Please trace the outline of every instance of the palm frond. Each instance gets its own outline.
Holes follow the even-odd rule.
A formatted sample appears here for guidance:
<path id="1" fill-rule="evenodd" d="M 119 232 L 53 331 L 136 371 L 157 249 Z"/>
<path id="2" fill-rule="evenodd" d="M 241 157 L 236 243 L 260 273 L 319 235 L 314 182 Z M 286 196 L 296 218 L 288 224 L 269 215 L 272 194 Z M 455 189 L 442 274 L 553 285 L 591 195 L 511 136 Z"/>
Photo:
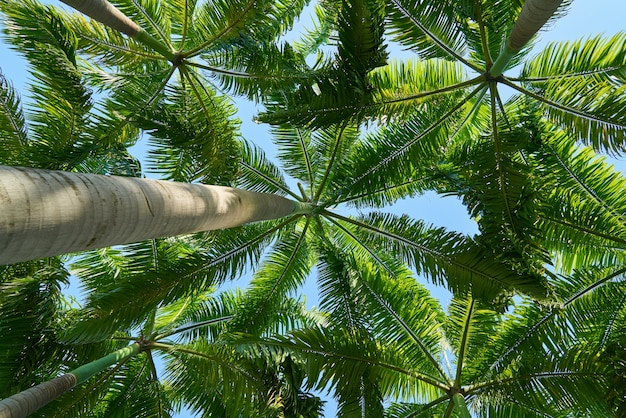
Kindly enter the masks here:
<path id="1" fill-rule="evenodd" d="M 403 357 L 403 367 L 410 370 L 419 370 L 446 385 L 448 377 L 439 364 L 440 346 L 442 335 L 439 329 L 442 319 L 442 311 L 436 301 L 432 299 L 426 290 L 416 282 L 411 272 L 399 263 L 393 266 L 390 273 L 379 268 L 366 257 L 345 254 L 336 247 L 324 251 L 319 275 L 321 306 L 330 312 L 334 324 L 341 324 L 347 329 L 366 329 Z M 433 388 L 414 381 L 405 387 L 400 385 L 400 381 L 385 387 L 384 392 L 393 391 L 395 396 L 424 396 Z"/>
<path id="2" fill-rule="evenodd" d="M 168 88 L 168 101 L 148 110 L 134 118 L 135 125 L 150 134 L 150 149 L 147 157 L 149 170 L 169 180 L 186 182 L 199 181 L 206 184 L 229 185 L 235 176 L 239 152 L 238 144 L 236 138 L 238 131 L 238 122 L 233 119 L 234 111 L 230 100 L 207 89 L 191 89 L 187 83 Z"/>
<path id="3" fill-rule="evenodd" d="M 283 300 L 303 284 L 313 265 L 314 259 L 313 253 L 308 250 L 310 245 L 307 238 L 307 233 L 311 223 L 307 221 L 303 224 L 296 224 L 281 233 L 281 238 L 274 246 L 264 262 L 256 271 L 246 292 L 246 296 L 239 309 L 236 316 L 229 325 L 229 329 L 238 332 L 244 332 L 256 335 L 264 331 L 276 313 L 275 307 L 280 305 Z"/>
<path id="4" fill-rule="evenodd" d="M 261 42 L 274 40 L 292 26 L 298 13 L 306 3 L 301 0 L 292 0 L 278 1 L 274 0 L 252 1 L 247 0 L 227 1 L 221 0 L 196 5 L 188 31 L 187 41 L 190 49 L 185 54 L 188 58 L 203 53 L 207 49 L 223 43 L 227 43 L 239 37 L 254 36 Z"/>
<path id="5" fill-rule="evenodd" d="M 575 266 L 580 268 L 586 265 L 608 265 L 618 262 L 620 255 L 623 251 L 626 234 L 624 212 L 626 205 L 622 192 L 626 186 L 626 182 L 623 175 L 590 149 L 576 146 L 571 139 L 561 133 L 556 133 L 542 147 L 541 159 L 547 173 L 554 177 L 555 188 L 548 196 L 542 219 L 541 229 L 543 238 L 551 242 L 557 252 L 562 267 L 568 270 Z"/>
<path id="6" fill-rule="evenodd" d="M 337 202 L 347 202 L 359 206 L 367 206 L 392 203 L 399 198 L 417 195 L 436 180 L 440 155 L 447 139 L 447 131 L 445 125 L 432 127 L 438 115 L 425 111 L 415 113 L 409 121 L 401 121 L 385 125 L 373 133 L 368 133 L 353 146 L 346 158 L 339 161 L 333 177 L 333 200 Z M 424 135 L 424 129 L 431 131 Z M 407 194 L 401 194 L 405 189 Z"/>
<path id="7" fill-rule="evenodd" d="M 439 2 L 435 4 L 425 1 L 390 0 L 388 4 L 388 13 L 390 21 L 390 34 L 392 39 L 413 50 L 423 58 L 439 58 L 464 61 L 463 57 L 467 47 L 463 38 L 463 33 L 460 29 L 459 19 L 457 19 L 455 7 L 452 3 Z"/>
<path id="8" fill-rule="evenodd" d="M 623 99 L 626 85 L 616 87 L 611 83 L 605 81 L 598 83 L 579 78 L 571 78 L 542 84 L 541 88 L 526 88 L 518 86 L 508 81 L 504 83 L 543 104 L 547 113 L 549 120 L 563 128 L 580 141 L 591 145 L 595 149 L 620 155 L 623 151 L 626 123 L 623 116 L 626 112 L 626 103 Z"/>
<path id="9" fill-rule="evenodd" d="M 419 274 L 423 273 L 427 279 L 437 284 L 444 284 L 455 293 L 470 291 L 476 297 L 490 300 L 503 292 L 517 291 L 526 292 L 541 298 L 546 298 L 546 286 L 542 277 L 524 270 L 517 271 L 514 264 L 507 262 L 506 254 L 494 253 L 476 241 L 441 229 L 429 228 L 420 222 L 412 220 L 406 216 L 399 217 L 389 214 L 374 213 L 354 221 L 337 215 L 331 215 L 345 222 L 361 226 L 357 232 L 361 239 L 380 251 L 392 253 L 416 270 Z"/>
<path id="10" fill-rule="evenodd" d="M 258 192 L 274 193 L 281 195 L 288 193 L 297 200 L 300 196 L 291 193 L 283 175 L 278 166 L 271 162 L 263 150 L 259 147 L 247 141 L 242 144 L 242 160 L 239 164 L 239 172 L 235 182 L 235 186 Z"/>
<path id="11" fill-rule="evenodd" d="M 0 140 L 2 144 L 0 152 L 0 160 L 3 164 L 10 165 L 19 165 L 20 157 L 23 153 L 24 149 L 27 144 L 27 128 L 19 94 L 15 90 L 9 80 L 8 81 L 0 71 Z"/>
<path id="12" fill-rule="evenodd" d="M 303 57 L 294 51 L 289 44 L 285 43 L 278 45 L 269 42 L 263 43 L 253 36 L 241 36 L 229 42 L 221 43 L 216 47 L 202 54 L 202 62 L 191 62 L 190 65 L 202 70 L 205 75 L 218 81 L 221 88 L 227 90 L 236 95 L 243 95 L 251 99 L 259 99 L 262 95 L 281 90 L 285 90 L 300 83 L 306 83 L 310 72 L 306 67 Z"/>
<path id="13" fill-rule="evenodd" d="M 55 334 L 55 325 L 61 318 L 65 309 L 60 286 L 67 284 L 68 274 L 58 259 L 51 259 L 0 267 L 0 311 L 2 319 L 0 323 L 0 332 L 5 336 L 0 343 L 0 351 L 2 355 L 0 359 L 0 396 L 7 397 L 49 378 L 55 377 L 58 370 L 57 356 L 63 351 Z"/>
<path id="14" fill-rule="evenodd" d="M 520 76 L 520 80 L 534 85 L 538 85 L 555 80 L 561 80 L 575 78 L 585 79 L 589 82 L 600 82 L 605 81 L 618 86 L 623 84 L 626 80 L 626 33 L 619 33 L 609 37 L 596 36 L 569 42 L 550 43 L 536 56 L 525 62 Z"/>
<path id="15" fill-rule="evenodd" d="M 242 274 L 251 261 L 258 260 L 264 248 L 273 236 L 266 224 L 255 224 L 237 231 L 230 230 L 209 235 L 210 239 L 204 241 L 187 238 L 158 240 L 155 246 L 150 242 L 137 243 L 117 249 L 105 249 L 85 254 L 73 266 L 73 270 L 91 292 L 83 314 L 66 332 L 65 339 L 72 341 L 97 341 L 112 335 L 115 330 L 128 330 L 138 325 L 160 305 L 173 302 L 178 298 L 199 294 L 226 280 L 235 278 Z"/>
<path id="16" fill-rule="evenodd" d="M 439 103 L 438 96 L 444 94 L 451 100 L 457 99 L 464 94 L 471 84 L 478 84 L 478 80 L 468 80 L 465 70 L 459 63 L 451 62 L 441 59 L 434 59 L 424 60 L 411 59 L 404 61 L 392 61 L 387 65 L 371 72 L 369 82 L 372 86 L 374 98 L 367 112 L 368 116 L 392 119 L 404 116 L 413 116 L 418 105 L 425 102 Z"/>
<path id="17" fill-rule="evenodd" d="M 16 49 L 24 55 L 32 67 L 33 82 L 31 89 L 30 145 L 30 158 L 38 162 L 37 167 L 58 168 L 66 167 L 70 156 L 79 149 L 82 141 L 81 135 L 89 120 L 88 114 L 92 107 L 90 91 L 85 87 L 83 78 L 76 67 L 76 55 L 77 41 L 76 36 L 61 14 L 51 7 L 30 1 L 19 3 L 11 2 L 3 5 L 2 10 L 7 16 L 5 30 Z"/>
<path id="18" fill-rule="evenodd" d="M 210 343 L 205 341 L 198 340 L 190 344 L 170 346 L 164 345 L 156 346 L 161 350 L 166 350 L 163 355 L 166 365 L 166 379 L 175 398 L 180 400 L 194 412 L 201 412 L 210 416 L 250 416 L 254 410 L 262 410 L 267 397 L 261 369 L 252 358 L 243 353 L 237 353 L 227 345 Z"/>
<path id="19" fill-rule="evenodd" d="M 163 57 L 141 43 L 130 37 L 125 36 L 119 32 L 104 25 L 88 19 L 82 14 L 66 14 L 68 21 L 78 38 L 77 48 L 80 53 L 96 61 L 105 69 L 123 68 L 130 74 L 139 69 L 148 62 L 157 63 L 161 69 L 168 66 Z M 127 7 L 122 7 L 127 12 L 132 11 Z M 132 10 L 137 11 L 135 7 L 131 5 Z"/>
<path id="20" fill-rule="evenodd" d="M 314 184 L 321 166 L 317 152 L 314 146 L 314 141 L 311 130 L 287 126 L 280 126 L 272 129 L 272 137 L 274 142 L 278 148 L 278 155 L 281 161 L 281 165 L 285 172 L 291 176 L 303 182 L 309 188 L 308 192 L 311 197 L 315 193 L 310 189 Z"/>

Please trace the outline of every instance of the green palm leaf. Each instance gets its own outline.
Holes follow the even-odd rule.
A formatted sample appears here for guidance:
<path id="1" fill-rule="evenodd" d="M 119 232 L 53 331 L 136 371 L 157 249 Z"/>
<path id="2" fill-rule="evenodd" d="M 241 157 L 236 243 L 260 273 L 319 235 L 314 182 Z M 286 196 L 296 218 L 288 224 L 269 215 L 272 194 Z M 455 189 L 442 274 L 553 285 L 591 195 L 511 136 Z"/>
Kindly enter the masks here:
<path id="1" fill-rule="evenodd" d="M 0 343 L 0 396 L 6 397 L 27 388 L 43 379 L 54 376 L 58 369 L 56 359 L 62 351 L 55 334 L 55 324 L 59 319 L 65 303 L 61 293 L 61 286 L 67 283 L 68 273 L 57 259 L 44 260 L 0 267 L 0 311 L 2 319 L 0 323 L 0 332 L 5 336 Z"/>
<path id="2" fill-rule="evenodd" d="M 168 91 L 168 102 L 146 111 L 141 117 L 136 118 L 135 125 L 150 134 L 150 150 L 147 157 L 149 170 L 168 180 L 187 182 L 198 181 L 207 184 L 229 185 L 236 172 L 239 149 L 235 140 L 238 124 L 233 118 L 234 110 L 228 98 L 217 96 L 210 90 L 195 91 L 187 84 L 183 86 L 172 86 Z"/>
<path id="3" fill-rule="evenodd" d="M 432 58 L 436 57 L 447 59 L 462 57 L 465 53 L 466 45 L 461 32 L 454 5 L 440 2 L 436 3 L 420 1 L 390 0 L 388 4 L 392 38 L 405 46 L 413 49 L 424 58 Z"/>
<path id="4" fill-rule="evenodd" d="M 281 238 L 273 247 L 267 257 L 255 272 L 244 300 L 236 318 L 233 319 L 230 329 L 249 333 L 257 335 L 267 327 L 276 311 L 276 307 L 299 287 L 303 284 L 312 267 L 314 260 L 314 254 L 308 250 L 310 244 L 307 238 L 307 233 L 311 223 L 307 221 L 303 224 L 297 224 L 280 233 Z"/>
<path id="5" fill-rule="evenodd" d="M 420 222 L 411 220 L 407 216 L 399 217 L 389 214 L 371 214 L 357 222 L 366 227 L 357 232 L 361 239 L 381 251 L 390 252 L 416 270 L 418 274 L 422 273 L 434 283 L 446 284 L 452 291 L 462 293 L 471 290 L 475 296 L 489 300 L 504 291 L 520 290 L 541 298 L 546 297 L 546 288 L 540 276 L 524 271 L 516 271 L 513 265 L 508 265 L 506 258 L 503 254 L 495 254 L 474 240 L 440 229 L 429 228 Z"/>
<path id="6" fill-rule="evenodd" d="M 27 129 L 24 115 L 19 96 L 9 81 L 0 72 L 0 140 L 3 145 L 0 156 L 0 160 L 3 164 L 10 165 L 18 165 L 25 146 L 27 142 Z"/>

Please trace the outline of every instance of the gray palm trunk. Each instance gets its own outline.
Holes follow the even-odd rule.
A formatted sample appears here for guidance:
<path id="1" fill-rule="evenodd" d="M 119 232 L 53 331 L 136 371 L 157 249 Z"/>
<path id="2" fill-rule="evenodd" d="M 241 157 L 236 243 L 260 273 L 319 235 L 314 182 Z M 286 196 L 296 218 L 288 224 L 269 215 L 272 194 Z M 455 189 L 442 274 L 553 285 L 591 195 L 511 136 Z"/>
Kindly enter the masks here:
<path id="1" fill-rule="evenodd" d="M 279 218 L 292 214 L 305 213 L 308 209 L 301 204 L 277 195 L 252 192 L 228 187 L 56 171 L 17 167 L 0 166 L 0 264 L 8 264 L 51 256 L 163 237 L 236 227 L 251 222 Z"/>
<path id="2" fill-rule="evenodd" d="M 139 353 L 141 350 L 140 344 L 135 343 L 78 368 L 58 377 L 25 390 L 6 399 L 0 401 L 0 418 L 24 418 L 46 405 L 77 385 L 114 364 L 125 361 Z"/>
<path id="3" fill-rule="evenodd" d="M 556 11 L 564 0 L 526 0 L 510 34 L 508 38 L 504 49 L 497 58 L 489 72 L 493 78 L 500 76 L 510 61 L 530 40 L 545 24 Z"/>
<path id="4" fill-rule="evenodd" d="M 158 52 L 170 61 L 176 60 L 176 55 L 167 45 L 151 36 L 138 25 L 126 16 L 118 9 L 106 0 L 60 0 L 64 3 L 78 11 L 109 27 L 141 42 Z"/>

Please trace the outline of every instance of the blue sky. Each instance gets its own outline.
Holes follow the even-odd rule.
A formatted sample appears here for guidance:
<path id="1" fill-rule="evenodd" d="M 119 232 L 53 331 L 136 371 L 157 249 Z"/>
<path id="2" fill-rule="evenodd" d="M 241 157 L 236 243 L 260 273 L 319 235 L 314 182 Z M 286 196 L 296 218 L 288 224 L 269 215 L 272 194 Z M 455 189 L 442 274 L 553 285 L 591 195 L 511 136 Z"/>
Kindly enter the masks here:
<path id="1" fill-rule="evenodd" d="M 578 39 L 583 37 L 601 34 L 609 35 L 626 30 L 626 0 L 574 0 L 571 5 L 568 14 L 557 21 L 547 31 L 543 31 L 534 51 L 538 53 L 547 42 Z M 419 198 L 407 200 L 397 207 L 397 211 L 410 213 L 413 217 L 460 232 L 472 234 L 476 231 L 475 223 L 470 219 L 465 209 L 456 198 L 451 197 L 443 198 L 430 193 Z M 0 68 L 5 77 L 13 83 L 23 96 L 27 96 L 25 89 L 28 77 L 25 62 L 9 50 L 5 43 L 0 42 Z M 239 116 L 242 120 L 244 137 L 260 145 L 270 153 L 272 148 L 268 130 L 252 121 L 256 107 L 247 103 L 237 102 L 241 109 Z M 311 304 L 315 304 L 317 290 L 313 282 L 306 287 Z M 619 160 L 612 160 L 621 171 L 626 173 L 626 158 Z M 329 405 L 325 416 L 334 416 L 335 412 L 334 405 Z M 136 150 L 139 155 L 145 152 L 145 145 L 141 142 Z M 442 291 L 439 296 L 445 300 L 448 296 Z M 61 4 L 57 1 L 47 1 L 45 3 Z M 401 52 L 395 49 L 395 54 L 405 56 Z M 307 24 L 305 17 L 300 24 Z M 189 416 L 184 411 L 180 416 Z"/>

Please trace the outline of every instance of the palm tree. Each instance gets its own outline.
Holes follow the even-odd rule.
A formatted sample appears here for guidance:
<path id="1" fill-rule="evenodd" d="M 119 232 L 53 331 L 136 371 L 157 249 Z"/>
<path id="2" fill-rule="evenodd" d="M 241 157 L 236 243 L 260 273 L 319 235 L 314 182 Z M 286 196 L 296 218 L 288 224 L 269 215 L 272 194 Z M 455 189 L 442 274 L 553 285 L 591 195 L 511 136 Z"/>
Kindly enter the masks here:
<path id="1" fill-rule="evenodd" d="M 181 297 L 171 297 L 164 303 L 144 302 L 110 314 L 106 306 L 114 298 L 125 298 L 116 287 L 128 277 L 149 280 L 157 276 L 173 278 L 173 272 L 185 268 L 189 257 L 199 257 L 192 250 L 191 242 L 183 240 L 177 242 L 162 240 L 138 244 L 117 250 L 102 250 L 76 263 L 75 271 L 91 291 L 83 307 L 72 306 L 58 311 L 52 323 L 57 348 L 56 355 L 62 359 L 60 370 L 80 366 L 0 402 L 0 416 L 25 416 L 51 402 L 42 413 L 58 416 L 83 416 L 88 413 L 95 416 L 170 416 L 177 407 L 187 405 L 197 412 L 227 416 L 251 415 L 276 416 L 286 409 L 316 415 L 321 404 L 317 398 L 301 390 L 302 381 L 299 363 L 287 357 L 257 357 L 233 348 L 227 325 L 241 304 L 242 294 L 236 291 L 211 294 L 197 288 Z M 301 302 L 287 298 L 262 334 L 317 324 L 323 316 L 306 312 Z M 156 366 L 156 352 L 160 352 L 167 376 L 164 383 Z M 3 384 L 14 380 L 14 376 L 3 376 Z M 28 376 L 44 364 L 35 363 Z M 32 330 L 16 328 L 33 337 Z M 117 270 L 111 269 L 111 261 L 116 261 Z M 75 387 L 67 396 L 54 399 Z"/>
<path id="2" fill-rule="evenodd" d="M 294 211 L 294 204 L 279 196 L 270 196 L 223 188 L 173 184 L 48 172 L 4 167 L 2 171 L 2 205 L 11 215 L 2 228 L 3 247 L 0 263 L 10 263 L 173 234 L 190 233 L 205 229 L 218 229 L 268 217 L 281 217 Z M 77 63 L 75 33 L 64 22 L 62 15 L 50 8 L 35 4 L 7 3 L 2 7 L 11 19 L 8 27 L 18 48 L 26 54 L 36 68 L 37 82 L 33 87 L 33 97 L 40 109 L 27 125 L 17 94 L 3 77 L 0 87 L 3 106 L 2 135 L 7 141 L 2 160 L 6 163 L 112 174 L 137 175 L 140 171 L 136 161 L 129 156 L 126 148 L 137 140 L 137 131 L 115 105 L 119 98 L 104 98 L 102 106 L 94 106 Z M 161 115 L 167 123 L 178 123 L 180 131 L 167 139 L 175 142 L 180 136 L 191 135 L 178 144 L 180 160 L 175 163 L 176 170 L 192 171 L 191 181 L 198 177 L 223 183 L 233 174 L 233 156 L 237 154 L 235 122 L 223 118 L 233 113 L 230 105 L 207 91 L 198 92 L 195 88 L 174 86 L 170 106 L 164 105 L 167 115 Z M 197 214 L 175 209 L 165 218 L 158 220 L 153 217 L 165 214 L 160 205 L 165 202 L 180 203 Z M 160 231 L 133 233 L 139 219 L 143 219 L 144 227 L 166 227 Z M 99 220 L 81 217 L 89 214 L 96 215 L 100 210 L 95 208 L 106 208 L 114 211 Z M 212 216 L 215 208 L 234 222 L 223 223 Z M 73 200 L 64 193 L 83 183 L 82 195 L 73 193 Z M 38 212 L 41 217 L 26 218 L 25 201 L 32 205 L 31 216 Z M 149 189 L 162 192 L 156 199 L 141 196 Z M 195 219 L 196 226 L 175 227 L 179 221 Z M 131 210 L 143 207 L 147 212 L 124 213 L 116 211 L 122 207 Z M 256 205 L 264 214 L 243 214 Z M 119 189 L 120 184 L 134 184 L 138 189 Z M 191 112 L 184 108 L 199 103 L 199 111 Z M 168 168 L 173 164 L 169 153 L 166 162 L 162 167 Z M 88 209 L 79 205 L 78 200 L 95 206 Z M 115 224 L 122 220 L 129 222 L 116 228 Z M 50 217 L 52 207 L 56 207 L 57 215 Z M 150 125 L 158 138 L 158 126 Z M 205 135 L 213 135 L 212 141 L 204 141 Z M 197 152 L 186 165 L 190 152 Z M 175 192 L 174 188 L 185 193 L 187 197 Z M 213 118 L 220 118 L 220 122 L 212 123 Z M 177 101 L 183 108 L 171 105 Z M 127 198 L 129 206 L 121 202 Z M 80 228 L 86 235 L 80 237 Z"/>
<path id="3" fill-rule="evenodd" d="M 319 127 L 351 119 L 371 125 L 369 140 L 352 164 L 367 164 L 367 171 L 353 176 L 343 186 L 359 193 L 373 193 L 380 183 L 371 183 L 371 178 L 385 179 L 386 190 L 394 190 L 397 199 L 421 192 L 420 182 L 437 172 L 433 190 L 461 197 L 478 224 L 481 234 L 476 239 L 499 255 L 505 253 L 513 263 L 563 264 L 571 266 L 574 258 L 580 262 L 584 252 L 587 265 L 614 261 L 624 251 L 624 201 L 620 197 L 625 184 L 622 175 L 609 167 L 594 151 L 621 155 L 626 130 L 623 71 L 626 67 L 625 34 L 552 44 L 532 59 L 526 59 L 532 47 L 532 37 L 545 22 L 551 23 L 563 10 L 559 1 L 506 2 L 474 1 L 451 3 L 392 0 L 383 12 L 378 2 L 351 2 L 346 15 L 359 4 L 373 16 L 370 27 L 344 25 L 346 18 L 327 9 L 320 18 L 338 32 L 337 63 L 361 71 L 351 73 L 333 62 L 319 70 L 325 80 L 270 97 L 267 111 L 259 115 L 262 121 Z M 386 49 L 383 29 L 391 39 L 414 53 L 419 59 L 385 64 L 375 58 Z M 368 54 L 351 51 L 357 43 L 346 44 L 347 39 L 364 39 Z M 499 87 L 509 87 L 518 92 L 505 102 Z M 507 73 L 522 64 L 520 77 L 510 77 Z"/>
<path id="4" fill-rule="evenodd" d="M 126 145 L 136 139 L 136 128 L 147 129 L 160 147 L 149 158 L 170 179 L 188 182 L 218 177 L 218 183 L 287 197 L 311 208 L 303 214 L 190 237 L 191 249 L 168 269 L 152 266 L 120 275 L 119 255 L 97 260 L 110 249 L 85 255 L 85 279 L 93 291 L 89 309 L 94 319 L 74 328 L 79 336 L 95 328 L 98 342 L 142 322 L 156 307 L 201 292 L 254 266 L 254 278 L 228 330 L 261 336 L 284 301 L 317 268 L 323 307 L 332 318 L 333 327 L 294 332 L 292 339 L 276 338 L 277 344 L 296 352 L 311 352 L 307 382 L 321 388 L 334 382 L 343 414 L 363 412 L 379 417 L 383 411 L 382 399 L 406 391 L 406 402 L 436 402 L 430 407 L 445 414 L 480 407 L 481 396 L 503 398 L 502 387 L 533 393 L 534 379 L 502 380 L 520 369 L 506 354 L 505 368 L 474 378 L 462 359 L 480 362 L 482 354 L 463 337 L 476 315 L 486 324 L 505 323 L 497 310 L 507 306 L 514 291 L 545 299 L 548 275 L 556 289 L 553 296 L 569 300 L 557 276 L 545 269 L 555 258 L 571 269 L 605 268 L 607 260 L 617 260 L 616 268 L 595 281 L 600 284 L 619 275 L 623 264 L 623 178 L 575 142 L 605 130 L 609 137 L 588 141 L 597 149 L 618 149 L 622 126 L 619 96 L 625 57 L 618 52 L 596 57 L 591 48 L 609 49 L 623 42 L 622 37 L 563 47 L 566 52 L 551 52 L 526 64 L 524 77 L 517 79 L 488 75 L 502 44 L 501 28 L 511 28 L 521 6 L 515 2 L 447 4 L 393 1 L 387 9 L 377 1 L 351 1 L 293 51 L 287 47 L 279 66 L 239 52 L 249 38 L 231 37 L 231 28 L 211 26 L 214 17 L 206 8 L 193 12 L 184 7 L 161 14 L 157 2 L 143 8 L 120 1 L 121 9 L 166 45 L 192 38 L 198 41 L 174 80 L 179 64 L 153 54 L 153 49 L 74 17 L 70 26 L 59 13 L 46 28 L 46 44 L 60 45 L 56 60 L 66 64 L 77 106 L 68 108 L 83 121 L 90 110 L 81 81 L 113 90 L 102 109 L 121 108 L 121 112 L 98 112 L 99 121 L 114 120 L 104 131 L 88 130 L 89 141 L 67 140 L 58 160 L 70 168 L 95 167 L 98 155 L 111 167 L 123 159 Z M 220 39 L 205 56 L 217 63 L 242 62 L 265 71 L 223 74 L 222 85 L 250 96 L 272 91 L 267 120 L 305 122 L 325 129 L 281 125 L 274 132 L 283 171 L 296 180 L 289 183 L 262 151 L 243 142 L 233 147 L 232 124 L 221 125 L 228 110 L 193 68 L 221 72 L 212 66 L 194 62 L 192 55 L 209 46 L 205 39 Z M 461 195 L 480 223 L 481 235 L 474 238 L 429 226 L 408 216 L 380 212 L 398 200 L 431 189 Z M 410 268 L 455 291 L 456 322 L 442 319 L 441 308 L 405 313 L 407 300 L 430 304 L 406 269 Z M 337 60 L 317 71 L 303 70 L 302 56 L 325 39 L 328 27 L 340 27 Z M 396 29 L 396 39 L 432 59 L 385 66 L 384 22 Z M 224 154 L 237 163 L 223 178 L 206 157 L 213 155 L 206 139 L 214 124 L 227 140 Z M 584 390 L 587 375 L 571 384 L 554 373 L 559 367 L 575 367 L 546 355 L 544 364 L 530 363 L 532 373 L 551 373 L 557 392 L 571 385 L 573 395 Z M 19 123 L 8 124 L 11 141 L 7 158 L 13 166 L 34 154 Z M 444 373 L 437 355 L 447 352 L 436 327 L 446 322 L 457 360 L 455 373 Z M 31 22 L 23 8 L 13 2 L 3 8 L 11 16 L 14 33 L 28 35 Z M 605 100 L 596 108 L 574 100 L 570 88 L 583 83 Z M 92 64 L 86 78 L 77 71 L 75 49 L 97 58 L 110 73 Z M 516 85 L 530 98 L 501 103 L 497 88 L 501 83 Z M 238 3 L 231 9 L 219 4 L 217 15 L 236 10 L 233 28 L 243 29 L 241 16 L 251 17 Z M 580 237 L 589 237 L 610 251 L 595 251 L 583 260 L 574 252 L 589 248 Z M 4 94 L 10 122 L 22 120 L 10 88 Z M 582 51 L 589 60 L 553 62 L 546 57 L 566 56 L 570 50 Z M 203 23 L 196 34 L 184 24 L 191 15 Z M 144 244 L 130 255 L 151 254 L 154 246 Z M 563 348 L 575 354 L 586 352 L 564 339 Z M 64 126 L 59 116 L 34 126 Z M 437 317 L 425 331 L 417 317 Z M 590 392 L 583 398 L 590 408 L 600 408 Z M 509 69 L 527 52 L 523 49 L 503 67 Z M 263 32 L 262 39 L 273 39 L 282 27 Z M 383 352 L 383 363 L 373 359 L 388 342 L 392 350 Z M 532 320 L 545 306 L 522 312 Z M 179 19 L 169 25 L 158 17 L 170 18 L 177 10 Z M 39 148 L 54 151 L 44 140 L 34 139 Z M 555 75 L 563 73 L 568 89 L 554 90 L 564 82 Z M 466 56 L 457 48 L 465 43 L 473 52 Z M 478 340 L 489 333 L 477 324 Z M 415 357 L 397 358 L 414 347 Z M 34 56 L 33 44 L 26 42 L 23 49 Z M 58 86 L 46 68 L 42 77 Z M 378 129 L 359 130 L 363 121 Z M 467 78 L 464 65 L 478 74 Z M 36 14 L 52 13 L 32 5 Z M 597 225 L 586 225 L 589 219 L 601 219 Z M 217 118 L 208 107 L 222 111 Z M 192 388 L 188 399 L 198 399 Z M 538 407 L 531 400 L 524 408 Z M 545 237 L 538 228 L 548 226 Z M 306 82 L 312 73 L 316 84 Z"/>
<path id="5" fill-rule="evenodd" d="M 160 237 L 234 227 L 250 222 L 298 214 L 301 205 L 280 196 L 252 192 L 219 186 L 177 183 L 153 180 L 105 176 L 0 166 L 0 204 L 6 215 L 0 234 L 0 265 Z"/>
<path id="6" fill-rule="evenodd" d="M 612 267 L 580 272 L 558 281 L 558 293 L 563 305 L 547 308 L 528 299 L 518 301 L 511 313 L 504 313 L 467 296 L 455 297 L 445 313 L 436 299 L 403 267 L 396 269 L 392 278 L 365 260 L 328 252 L 326 257 L 328 272 L 325 279 L 344 277 L 345 287 L 328 286 L 325 304 L 342 306 L 324 327 L 294 331 L 285 336 L 277 336 L 269 339 L 249 338 L 239 341 L 244 346 L 268 353 L 289 352 L 305 364 L 309 389 L 332 387 L 339 404 L 340 416 L 470 416 L 468 410 L 477 416 L 609 416 L 610 412 L 604 395 L 615 372 L 597 360 L 608 350 L 611 339 L 623 333 L 620 322 L 625 312 L 624 293 L 625 269 Z"/>

